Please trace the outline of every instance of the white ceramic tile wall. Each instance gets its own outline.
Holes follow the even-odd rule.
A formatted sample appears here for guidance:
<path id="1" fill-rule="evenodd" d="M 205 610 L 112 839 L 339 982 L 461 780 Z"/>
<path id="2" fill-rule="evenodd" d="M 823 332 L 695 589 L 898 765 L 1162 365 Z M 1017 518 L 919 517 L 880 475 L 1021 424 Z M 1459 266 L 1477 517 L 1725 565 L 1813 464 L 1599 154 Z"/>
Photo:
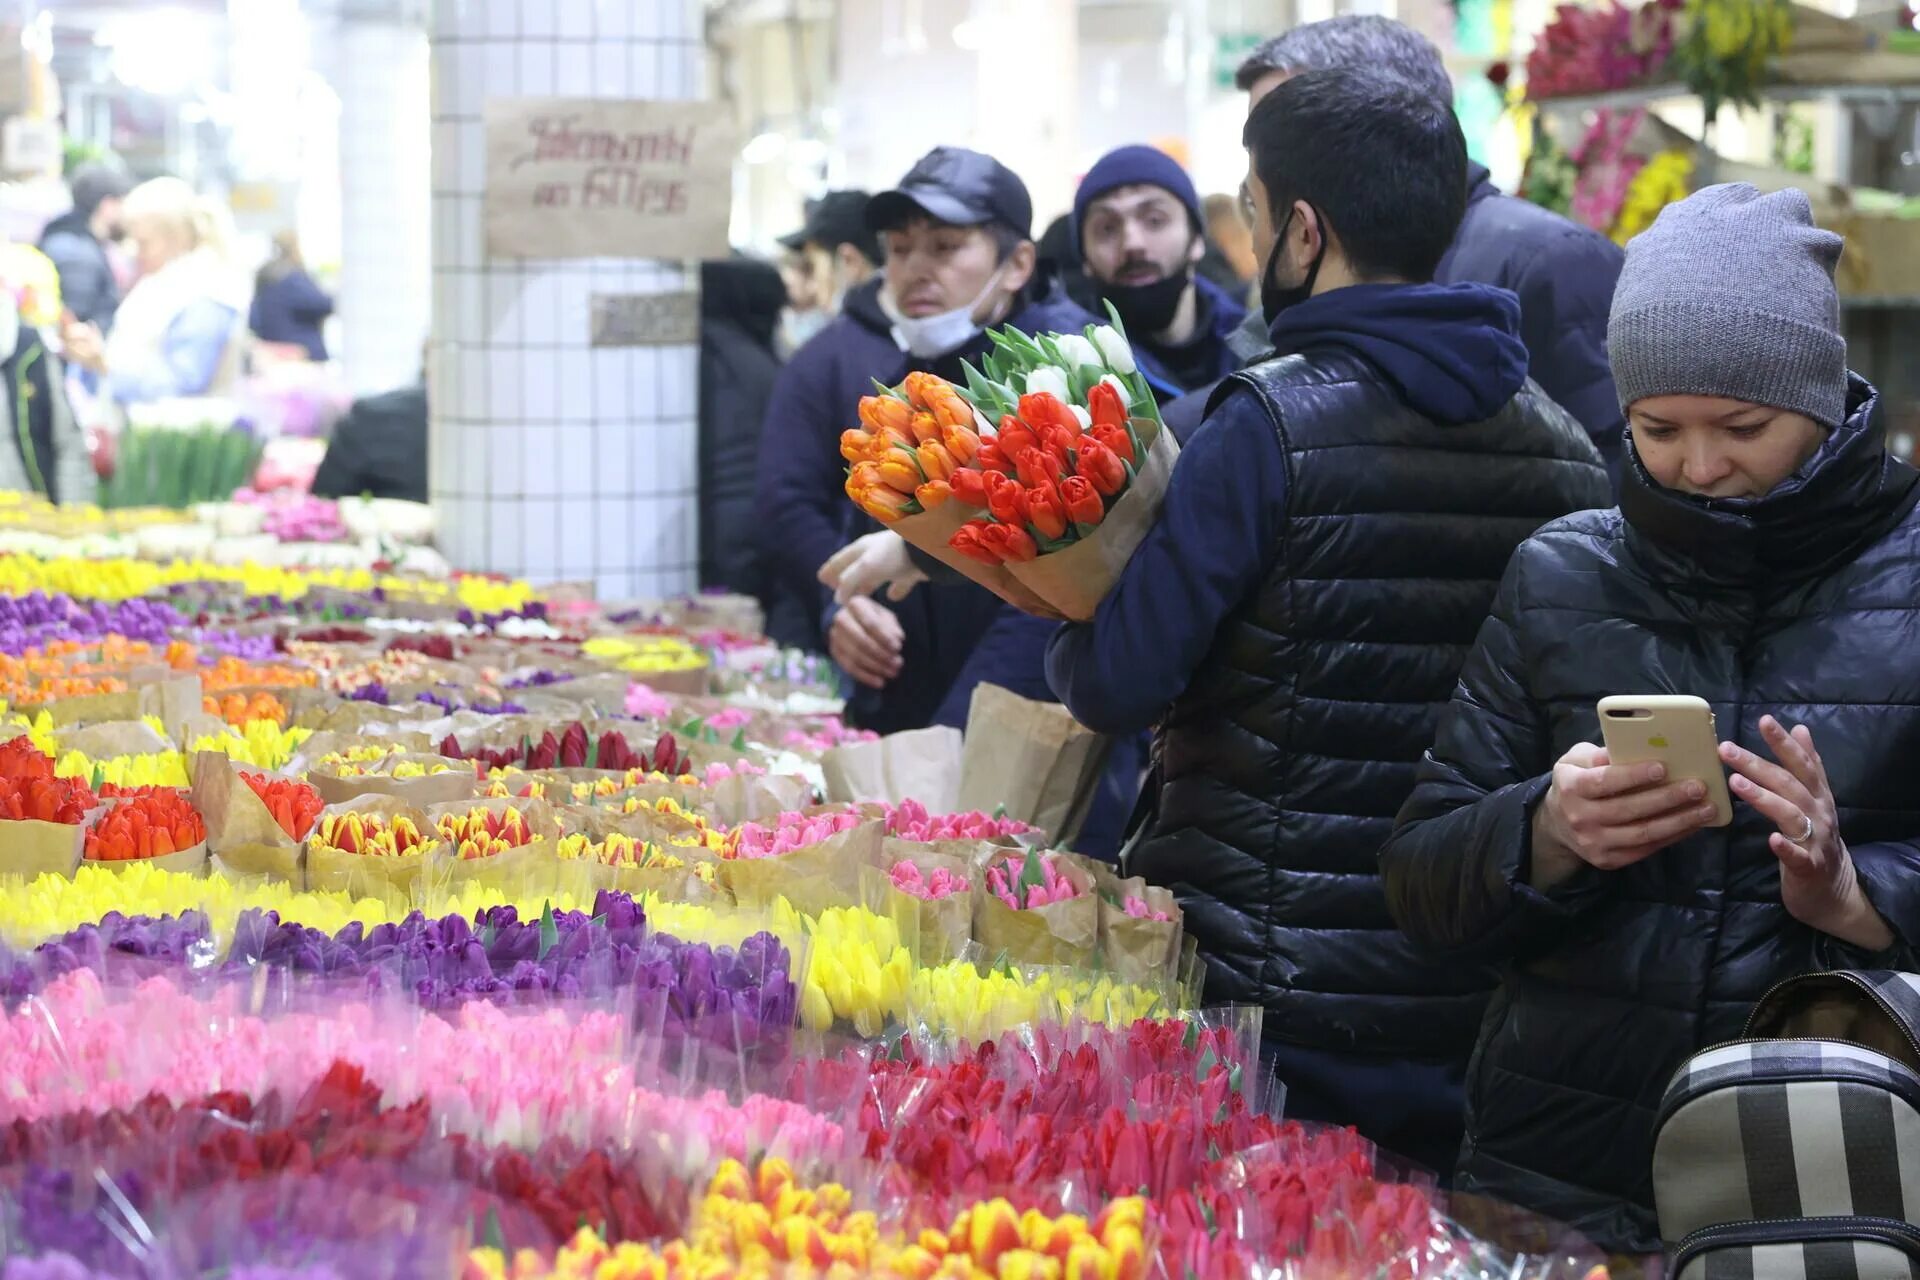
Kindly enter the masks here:
<path id="1" fill-rule="evenodd" d="M 430 491 L 440 511 L 443 549 L 457 566 L 544 579 L 593 579 L 604 599 L 668 594 L 692 589 L 697 571 L 696 352 L 693 347 L 594 350 L 589 345 L 589 300 L 593 293 L 673 291 L 691 285 L 679 265 L 621 260 L 488 262 L 482 242 L 481 196 L 484 186 L 483 104 L 489 96 L 686 97 L 704 82 L 699 0 L 436 0 L 433 7 L 432 174 L 434 377 L 454 390 L 433 397 Z"/>

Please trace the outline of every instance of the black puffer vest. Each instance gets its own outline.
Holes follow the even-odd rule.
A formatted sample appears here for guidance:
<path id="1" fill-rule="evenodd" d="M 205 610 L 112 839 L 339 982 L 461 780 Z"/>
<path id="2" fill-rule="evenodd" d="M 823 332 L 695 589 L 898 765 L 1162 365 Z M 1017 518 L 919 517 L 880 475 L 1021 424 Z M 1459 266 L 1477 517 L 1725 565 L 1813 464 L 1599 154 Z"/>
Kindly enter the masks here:
<path id="1" fill-rule="evenodd" d="M 1271 360 L 1230 378 L 1215 395 L 1259 396 L 1286 453 L 1288 516 L 1263 586 L 1220 626 L 1209 655 L 1160 728 L 1158 813 L 1129 860 L 1129 870 L 1173 889 L 1209 963 L 1208 999 L 1265 1004 L 1267 1036 L 1318 1049 L 1464 1058 L 1493 979 L 1487 970 L 1417 959 L 1390 920 L 1374 864 L 1514 548 L 1552 518 L 1609 501 L 1608 479 L 1584 430 L 1530 383 L 1496 417 L 1478 424 L 1441 427 L 1417 412 L 1366 362 L 1349 354 Z"/>
<path id="2" fill-rule="evenodd" d="M 1517 552 L 1490 623 L 1384 860 L 1398 916 L 1424 942 L 1506 964 L 1467 1077 L 1468 1124 L 1459 1185 L 1564 1220 L 1614 1252 L 1652 1252 L 1660 1247 L 1652 1210 L 1651 1133 L 1664 1085 L 1690 1053 L 1740 1035 L 1751 1004 L 1778 980 L 1823 968 L 1904 967 L 1913 956 L 1869 957 L 1793 919 L 1781 903 L 1779 865 L 1767 844 L 1774 826 L 1736 796 L 1732 826 L 1704 831 L 1616 873 L 1584 871 L 1548 896 L 1526 891 L 1522 846 L 1554 763 L 1575 743 L 1599 741 L 1595 702 L 1610 693 L 1690 693 L 1711 703 L 1720 736 L 1772 759 L 1757 727 L 1763 714 L 1809 729 L 1822 759 L 1861 886 L 1899 938 L 1920 937 L 1920 521 L 1915 472 L 1885 455 L 1871 388 L 1855 379 L 1849 418 L 1802 471 L 1759 500 L 1703 501 L 1656 486 L 1629 447 L 1620 510 L 1585 513 L 1544 529 Z"/>

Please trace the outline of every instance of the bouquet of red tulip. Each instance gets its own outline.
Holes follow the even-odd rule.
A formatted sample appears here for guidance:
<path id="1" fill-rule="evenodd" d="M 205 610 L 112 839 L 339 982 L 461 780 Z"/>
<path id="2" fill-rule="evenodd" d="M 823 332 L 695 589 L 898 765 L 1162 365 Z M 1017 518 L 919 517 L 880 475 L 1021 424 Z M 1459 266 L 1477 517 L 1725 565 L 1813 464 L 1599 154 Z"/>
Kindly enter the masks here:
<path id="1" fill-rule="evenodd" d="M 846 491 L 862 508 L 923 550 L 1029 611 L 1084 620 L 1092 615 L 1157 515 L 1178 446 L 1162 426 L 1149 388 L 1137 369 L 1116 314 L 1113 325 L 1089 326 L 1083 334 L 1028 335 L 1007 329 L 988 334 L 994 348 L 978 368 L 967 364 L 965 393 L 931 374 L 911 373 L 901 387 L 862 400 L 863 429 L 843 434 L 842 452 L 852 465 Z"/>

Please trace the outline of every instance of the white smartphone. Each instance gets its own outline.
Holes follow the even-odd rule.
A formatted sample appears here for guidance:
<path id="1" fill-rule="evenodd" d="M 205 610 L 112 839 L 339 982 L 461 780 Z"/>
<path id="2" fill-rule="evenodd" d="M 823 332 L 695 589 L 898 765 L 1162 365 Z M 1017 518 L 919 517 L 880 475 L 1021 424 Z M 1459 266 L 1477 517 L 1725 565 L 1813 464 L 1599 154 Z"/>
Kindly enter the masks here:
<path id="1" fill-rule="evenodd" d="M 1704 783 L 1715 816 L 1707 825 L 1717 827 L 1731 824 L 1732 808 L 1724 767 L 1719 759 L 1717 729 L 1712 709 L 1704 699 L 1688 695 L 1618 695 L 1600 699 L 1598 713 L 1608 757 L 1613 764 L 1630 764 L 1657 761 L 1666 765 L 1668 781 L 1694 779 Z"/>

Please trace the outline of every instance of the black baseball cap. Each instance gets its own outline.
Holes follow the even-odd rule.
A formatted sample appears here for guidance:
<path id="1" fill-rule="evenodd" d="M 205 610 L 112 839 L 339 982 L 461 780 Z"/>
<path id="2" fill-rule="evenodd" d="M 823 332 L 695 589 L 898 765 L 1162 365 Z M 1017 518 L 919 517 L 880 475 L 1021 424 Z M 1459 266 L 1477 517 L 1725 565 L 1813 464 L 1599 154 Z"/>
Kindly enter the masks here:
<path id="1" fill-rule="evenodd" d="M 946 223 L 963 227 L 997 221 L 1031 238 L 1032 206 L 1027 187 L 1014 172 L 990 156 L 964 148 L 943 146 L 933 149 L 910 169 L 897 188 L 875 195 L 866 207 L 866 223 L 875 233 L 898 228 L 919 213 Z"/>
<path id="2" fill-rule="evenodd" d="M 798 250 L 811 243 L 832 251 L 842 244 L 852 244 L 872 262 L 880 261 L 877 238 L 867 225 L 866 212 L 870 199 L 868 192 L 850 189 L 831 191 L 808 204 L 803 228 L 779 238 L 779 243 L 790 250 Z"/>

